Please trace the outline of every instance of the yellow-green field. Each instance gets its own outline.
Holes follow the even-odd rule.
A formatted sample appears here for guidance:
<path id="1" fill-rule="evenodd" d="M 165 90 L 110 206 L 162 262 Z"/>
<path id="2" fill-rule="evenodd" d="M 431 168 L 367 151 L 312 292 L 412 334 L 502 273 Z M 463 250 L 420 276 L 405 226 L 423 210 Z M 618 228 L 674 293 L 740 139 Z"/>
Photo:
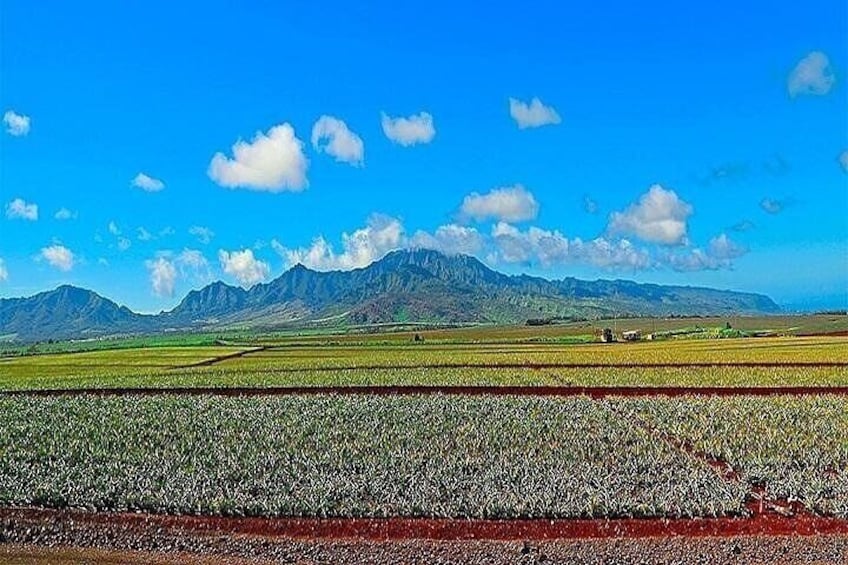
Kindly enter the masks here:
<path id="1" fill-rule="evenodd" d="M 511 343 L 596 341 L 604 328 L 614 329 L 618 332 L 630 330 L 640 330 L 643 334 L 656 333 L 675 333 L 687 337 L 696 336 L 711 329 L 724 328 L 728 323 L 733 329 L 757 334 L 780 336 L 815 336 L 848 331 L 848 316 L 816 314 L 793 316 L 679 318 L 641 318 L 580 321 L 542 326 L 505 326 L 483 325 L 455 328 L 433 329 L 399 326 L 392 331 L 372 327 L 350 328 L 342 333 L 330 331 L 291 331 L 261 336 L 261 341 L 268 345 L 291 344 L 388 345 L 405 344 L 414 340 L 416 335 L 429 343 L 454 344 L 463 343 L 492 344 Z"/>
<path id="2" fill-rule="evenodd" d="M 0 390 L 124 387 L 380 385 L 569 385 L 592 386 L 621 385 L 680 386 L 848 386 L 848 337 L 821 337 L 785 337 L 706 340 L 672 340 L 608 344 L 505 343 L 497 344 L 434 344 L 408 342 L 402 345 L 337 345 L 299 344 L 273 345 L 268 348 L 207 346 L 154 347 L 12 357 L 0 359 Z"/>

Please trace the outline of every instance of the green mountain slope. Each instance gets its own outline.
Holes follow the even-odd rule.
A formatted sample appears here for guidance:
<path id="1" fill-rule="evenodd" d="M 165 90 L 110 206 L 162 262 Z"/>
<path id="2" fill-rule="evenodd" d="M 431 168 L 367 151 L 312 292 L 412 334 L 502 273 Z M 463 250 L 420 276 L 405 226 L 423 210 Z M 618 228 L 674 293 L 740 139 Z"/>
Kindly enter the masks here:
<path id="1" fill-rule="evenodd" d="M 188 294 L 174 310 L 154 316 L 142 316 L 88 291 L 67 286 L 29 298 L 0 300 L 0 335 L 16 334 L 20 339 L 40 339 L 124 332 L 150 332 L 165 329 L 190 329 L 240 326 L 269 327 L 338 316 L 353 324 L 397 322 L 475 322 L 520 323 L 530 318 L 644 315 L 733 315 L 777 313 L 781 309 L 767 296 L 705 288 L 643 284 L 621 280 L 586 281 L 570 278 L 555 281 L 523 275 L 510 276 L 494 271 L 471 256 L 447 256 L 431 250 L 406 250 L 393 252 L 364 268 L 348 271 L 315 272 L 298 264 L 271 282 L 244 289 L 217 282 Z"/>
<path id="2" fill-rule="evenodd" d="M 151 331 L 159 327 L 156 317 L 139 315 L 91 291 L 67 285 L 63 285 L 54 290 L 45 292 L 26 298 L 0 299 L 0 335 L 14 335 L 16 340 L 25 341 L 92 337 L 113 334 Z"/>

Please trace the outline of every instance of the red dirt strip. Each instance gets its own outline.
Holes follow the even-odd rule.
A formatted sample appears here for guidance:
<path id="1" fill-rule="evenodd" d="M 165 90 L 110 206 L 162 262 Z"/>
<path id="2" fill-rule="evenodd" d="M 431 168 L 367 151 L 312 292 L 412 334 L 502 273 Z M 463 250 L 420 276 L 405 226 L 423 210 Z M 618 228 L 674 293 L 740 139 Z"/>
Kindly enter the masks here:
<path id="1" fill-rule="evenodd" d="M 76 523 L 114 525 L 123 528 L 149 526 L 208 534 L 229 535 L 237 534 L 300 539 L 345 539 L 388 540 L 423 539 L 436 540 L 539 540 L 562 539 L 631 538 L 684 536 L 699 537 L 720 537 L 758 535 L 848 535 L 848 520 L 807 515 L 788 517 L 772 514 L 742 517 L 664 519 L 658 518 L 608 519 L 555 519 L 487 520 L 400 518 L 372 519 L 359 518 L 343 519 L 219 517 L 178 516 L 129 513 L 116 513 L 30 508 L 2 508 L 0 512 L 0 520 L 27 520 L 47 523 L 72 521 Z"/>
<path id="2" fill-rule="evenodd" d="M 625 422 L 634 422 L 651 436 L 662 440 L 672 447 L 706 464 L 711 468 L 724 480 L 734 482 L 740 482 L 739 472 L 727 461 L 701 450 L 696 449 L 691 443 L 656 427 L 637 414 L 628 412 L 604 402 L 605 407 Z M 753 514 L 762 513 L 758 508 Z"/>
<path id="3" fill-rule="evenodd" d="M 783 362 L 765 361 L 738 362 L 638 363 L 599 363 L 595 362 L 569 363 L 531 363 L 518 361 L 514 362 L 480 363 L 434 363 L 370 365 L 369 364 L 355 365 L 324 366 L 308 368 L 300 367 L 252 367 L 249 371 L 258 373 L 269 372 L 277 373 L 350 371 L 355 370 L 402 370 L 425 369 L 502 369 L 507 368 L 536 370 L 564 368 L 569 369 L 590 369 L 607 368 L 611 369 L 698 368 L 848 368 L 848 363 L 839 361 L 804 362 L 790 361 Z M 246 356 L 257 351 L 247 351 L 184 365 L 176 365 L 168 368 L 172 370 L 177 370 L 207 366 L 234 358 Z"/>
<path id="4" fill-rule="evenodd" d="M 260 346 L 246 350 L 223 355 L 188 364 L 172 366 L 170 369 L 178 369 L 202 367 L 211 365 L 228 360 L 242 357 L 249 354 L 264 351 L 268 348 L 264 346 Z"/>
<path id="5" fill-rule="evenodd" d="M 450 395 L 530 396 L 585 396 L 596 398 L 615 396 L 637 397 L 646 396 L 676 397 L 681 396 L 723 396 L 828 395 L 848 395 L 848 386 L 777 386 L 773 387 L 741 386 L 595 386 L 471 385 L 466 386 L 444 385 L 371 385 L 359 386 L 346 386 L 232 387 L 160 387 L 114 388 L 44 389 L 29 389 L 0 391 L 0 396 L 32 396 L 36 397 L 77 396 L 186 395 L 245 396 L 322 395 L 326 394 L 347 395 L 383 395 L 387 396 L 439 394 Z"/>

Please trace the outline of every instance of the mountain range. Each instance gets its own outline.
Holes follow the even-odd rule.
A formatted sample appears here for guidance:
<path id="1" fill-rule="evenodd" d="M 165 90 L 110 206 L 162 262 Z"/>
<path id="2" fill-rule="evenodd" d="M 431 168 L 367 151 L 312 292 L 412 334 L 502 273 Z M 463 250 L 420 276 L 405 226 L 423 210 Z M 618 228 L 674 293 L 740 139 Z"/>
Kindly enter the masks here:
<path id="1" fill-rule="evenodd" d="M 26 298 L 0 299 L 0 338 L 18 341 L 96 337 L 107 335 L 151 333 L 169 330 L 193 331 L 232 328 L 270 328 L 334 320 L 340 324 L 353 325 L 398 322 L 463 323 L 522 323 L 529 319 L 593 318 L 607 316 L 730 315 L 754 315 L 780 312 L 780 308 L 765 295 L 694 287 L 642 284 L 624 280 L 587 281 L 571 278 L 552 280 L 524 275 L 512 276 L 494 271 L 473 257 L 461 255 L 449 256 L 430 250 L 403 250 L 390 253 L 366 267 L 349 271 L 318 272 L 297 264 L 271 282 L 256 285 L 248 289 L 217 282 L 188 293 L 173 310 L 154 315 L 138 314 L 88 290 L 66 285 Z"/>

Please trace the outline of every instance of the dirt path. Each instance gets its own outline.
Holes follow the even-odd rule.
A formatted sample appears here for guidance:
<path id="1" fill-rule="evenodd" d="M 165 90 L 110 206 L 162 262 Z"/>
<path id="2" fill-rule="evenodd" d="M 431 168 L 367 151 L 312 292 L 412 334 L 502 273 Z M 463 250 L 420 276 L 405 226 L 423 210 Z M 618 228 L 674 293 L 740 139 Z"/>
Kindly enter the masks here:
<path id="1" fill-rule="evenodd" d="M 791 537 L 775 536 L 716 538 L 687 538 L 683 537 L 619 539 L 525 541 L 497 541 L 485 540 L 463 541 L 405 540 L 372 542 L 367 540 L 301 540 L 278 538 L 199 536 L 185 533 L 137 534 L 133 537 L 106 537 L 106 532 L 77 532 L 51 538 L 38 537 L 35 545 L 0 545 L 0 563 L 11 565 L 54 565 L 59 564 L 118 565 L 162 565 L 172 563 L 191 565 L 231 565 L 281 563 L 304 565 L 354 565 L 393 564 L 416 565 L 571 565 L 577 563 L 595 565 L 648 565 L 659 564 L 696 565 L 730 563 L 737 564 L 839 564 L 848 562 L 848 537 L 832 536 Z M 73 547 L 80 543 L 97 545 L 95 549 Z M 44 547 L 48 543 L 58 544 L 53 547 Z"/>
<path id="2" fill-rule="evenodd" d="M 170 370 L 185 369 L 209 366 L 228 360 L 242 357 L 248 354 L 260 352 L 266 350 L 267 346 L 258 347 L 219 356 L 188 364 L 176 365 L 167 368 Z"/>
<path id="3" fill-rule="evenodd" d="M 112 549 L 68 546 L 48 547 L 41 545 L 0 545 L 0 563 L 15 565 L 97 564 L 160 565 L 175 563 L 202 565 L 288 563 L 300 565 L 369 565 L 391 563 L 410 565 L 571 565 L 577 563 L 595 565 L 712 564 L 731 563 L 735 565 L 773 563 L 785 565 L 848 563 L 848 537 L 824 536 L 797 538 L 782 536 L 722 538 L 664 538 L 528 541 L 447 541 L 413 540 L 375 542 L 359 540 L 303 540 L 236 537 L 204 537 L 179 534 L 155 537 L 141 535 L 134 538 L 111 538 Z M 90 539 L 87 543 L 103 543 Z"/>
<path id="4" fill-rule="evenodd" d="M 795 536 L 834 535 L 848 536 L 848 520 L 807 514 L 789 517 L 774 513 L 764 513 L 749 517 L 733 517 L 681 519 L 654 518 L 588 519 L 535 519 L 493 520 L 403 518 L 372 519 L 368 518 L 280 518 L 181 516 L 137 513 L 119 513 L 31 508 L 1 508 L 0 524 L 32 523 L 41 524 L 66 524 L 131 528 L 155 528 L 163 531 L 176 530 L 218 535 L 248 535 L 302 539 L 320 539 L 400 540 L 409 539 L 451 540 L 538 540 L 561 539 L 633 538 L 665 536 L 716 537 L 763 535 L 791 535 Z"/>
<path id="5" fill-rule="evenodd" d="M 27 509 L 0 509 L 0 563 L 24 564 L 73 563 L 133 563 L 158 564 L 178 561 L 182 563 L 280 563 L 353 565 L 367 563 L 446 564 L 637 563 L 848 563 L 848 521 L 763 515 L 752 518 L 609 520 L 523 520 L 489 521 L 407 519 L 361 520 L 224 518 L 204 518 Z"/>
<path id="6" fill-rule="evenodd" d="M 743 481 L 742 469 L 735 467 L 728 461 L 714 454 L 698 449 L 689 441 L 656 427 L 636 413 L 631 412 L 610 403 L 601 404 L 626 422 L 635 424 L 651 436 L 664 442 L 680 452 L 682 456 L 692 458 L 706 464 L 715 471 L 722 480 L 738 484 Z M 748 491 L 744 505 L 754 518 L 773 517 L 791 518 L 803 522 L 814 522 L 824 518 L 809 510 L 801 501 L 789 501 L 770 497 L 766 484 L 745 484 Z"/>

